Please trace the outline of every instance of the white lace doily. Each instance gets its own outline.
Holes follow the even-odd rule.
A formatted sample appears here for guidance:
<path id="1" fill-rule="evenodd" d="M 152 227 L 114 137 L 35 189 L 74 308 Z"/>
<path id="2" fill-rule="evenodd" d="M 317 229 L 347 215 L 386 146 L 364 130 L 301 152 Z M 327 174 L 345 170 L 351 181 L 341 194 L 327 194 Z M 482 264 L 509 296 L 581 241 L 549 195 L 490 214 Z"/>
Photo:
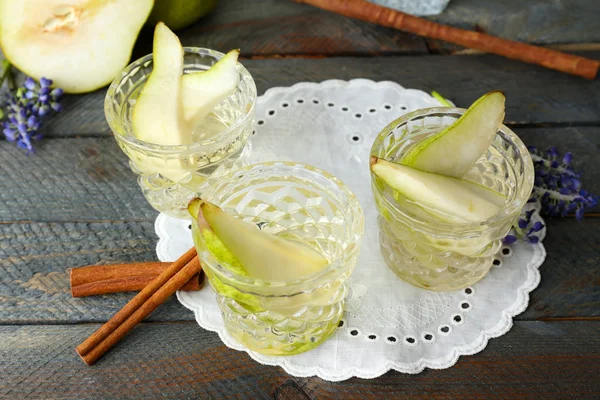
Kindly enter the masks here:
<path id="1" fill-rule="evenodd" d="M 519 243 L 503 248 L 488 276 L 472 287 L 456 292 L 436 293 L 414 287 L 402 281 L 386 265 L 379 251 L 379 235 L 376 219 L 377 213 L 371 191 L 368 163 L 371 144 L 380 130 L 402 114 L 422 107 L 439 106 L 435 100 L 422 91 L 405 89 L 395 83 L 358 80 L 347 82 L 334 80 L 321 83 L 301 83 L 288 88 L 272 88 L 259 98 L 257 109 L 257 132 L 252 141 L 253 149 L 248 161 L 289 160 L 315 165 L 341 178 L 357 195 L 365 212 L 366 230 L 360 257 L 350 282 L 351 289 L 343 324 L 332 338 L 314 350 L 298 355 L 283 357 L 267 356 L 248 351 L 251 357 L 264 364 L 280 366 L 294 376 L 318 376 L 329 381 L 340 381 L 351 377 L 374 378 L 392 369 L 408 373 L 418 373 L 426 367 L 440 369 L 452 366 L 460 355 L 475 354 L 486 346 L 488 339 L 506 333 L 512 325 L 512 317 L 526 309 L 530 292 L 538 285 L 540 278 L 538 268 L 546 257 L 542 243 L 534 245 Z M 206 329 L 217 332 L 226 345 L 234 349 L 245 350 L 225 332 L 214 292 L 208 286 L 198 292 L 178 292 L 177 297 L 183 305 L 193 311 L 199 324 Z M 160 238 L 157 248 L 158 259 L 171 262 L 192 246 L 188 221 L 176 220 L 161 214 L 156 220 L 156 231 Z M 536 211 L 531 220 L 542 221 Z"/>
<path id="2" fill-rule="evenodd" d="M 428 16 L 440 14 L 446 7 L 450 0 L 369 0 L 372 2 L 407 13 L 419 16 Z"/>

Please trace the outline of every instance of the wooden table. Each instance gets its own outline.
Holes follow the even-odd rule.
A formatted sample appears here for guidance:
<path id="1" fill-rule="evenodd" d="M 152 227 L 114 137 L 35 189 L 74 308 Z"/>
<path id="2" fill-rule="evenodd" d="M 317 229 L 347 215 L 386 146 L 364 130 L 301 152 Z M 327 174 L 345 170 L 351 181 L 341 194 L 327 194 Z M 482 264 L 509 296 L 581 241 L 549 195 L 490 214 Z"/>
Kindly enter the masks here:
<path id="1" fill-rule="evenodd" d="M 199 328 L 188 311 L 171 298 L 92 368 L 83 364 L 73 349 L 131 298 L 131 294 L 72 299 L 69 294 L 67 268 L 87 264 L 152 260 L 157 238 L 152 227 L 157 213 L 148 206 L 104 119 L 103 104 L 106 88 L 86 95 L 65 97 L 63 113 L 44 124 L 45 139 L 36 144 L 37 154 L 29 156 L 1 140 L 0 149 L 0 398 L 247 398 L 251 399 L 480 398 L 598 398 L 600 394 L 600 222 L 596 213 L 579 223 L 572 218 L 548 219 L 547 253 L 540 286 L 532 293 L 529 308 L 517 317 L 511 332 L 490 342 L 482 353 L 461 358 L 454 367 L 444 370 L 427 370 L 416 376 L 391 372 L 375 380 L 352 379 L 334 384 L 318 378 L 294 378 L 278 368 L 258 364 L 244 353 L 226 348 L 215 334 Z M 487 91 L 498 88 L 507 94 L 507 122 L 527 144 L 545 148 L 551 145 L 574 152 L 577 168 L 583 171 L 585 188 L 600 195 L 600 80 L 589 81 L 491 55 L 478 54 L 438 42 L 352 20 L 284 0 L 227 0 L 209 17 L 180 33 L 183 44 L 226 50 L 239 47 L 261 93 L 272 86 L 287 86 L 300 81 L 364 78 L 395 81 L 407 87 L 439 91 L 463 107 Z M 600 1 L 453 0 L 445 13 L 433 19 L 459 26 L 600 58 Z M 140 36 L 133 58 L 150 52 L 150 31 Z"/>

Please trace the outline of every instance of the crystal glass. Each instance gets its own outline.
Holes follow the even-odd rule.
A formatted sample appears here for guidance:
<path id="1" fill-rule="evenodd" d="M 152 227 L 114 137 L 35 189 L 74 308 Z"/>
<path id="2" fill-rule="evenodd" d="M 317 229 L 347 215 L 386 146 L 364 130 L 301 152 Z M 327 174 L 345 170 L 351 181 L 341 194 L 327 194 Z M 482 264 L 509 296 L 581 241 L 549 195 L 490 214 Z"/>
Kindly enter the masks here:
<path id="1" fill-rule="evenodd" d="M 364 219 L 362 210 L 355 196 L 342 181 L 315 167 L 288 162 L 268 162 L 245 167 L 218 179 L 204 198 L 245 221 L 254 224 L 260 229 L 310 246 L 327 258 L 330 263 L 324 270 L 298 280 L 277 282 L 254 279 L 235 272 L 235 267 L 222 264 L 210 253 L 196 222 L 192 224 L 194 242 L 204 269 L 217 296 L 226 328 L 233 337 L 249 349 L 265 354 L 286 355 L 300 353 L 316 347 L 334 333 L 342 316 L 344 300 L 348 293 L 347 280 L 357 261 L 364 231 Z"/>
<path id="2" fill-rule="evenodd" d="M 187 204 L 191 198 L 201 195 L 200 188 L 207 178 L 215 174 L 225 174 L 237 166 L 249 150 L 248 138 L 253 132 L 256 97 L 256 87 L 251 75 L 241 64 L 237 64 L 240 80 L 235 92 L 215 107 L 203 123 L 195 128 L 193 134 L 194 142 L 189 145 L 159 145 L 140 140 L 133 134 L 132 123 L 132 113 L 137 98 L 153 67 L 152 55 L 150 54 L 132 63 L 117 76 L 109 87 L 105 100 L 105 116 L 120 147 L 129 158 L 131 168 L 138 176 L 138 183 L 151 206 L 161 212 L 177 218 L 189 218 L 187 211 Z M 223 54 L 210 49 L 184 47 L 184 73 L 188 73 L 207 70 L 221 58 Z"/>
<path id="3" fill-rule="evenodd" d="M 471 285 L 484 277 L 491 267 L 494 255 L 499 251 L 502 241 L 519 215 L 530 196 L 533 184 L 534 172 L 530 154 L 520 139 L 503 124 L 498 132 L 491 146 L 463 178 L 490 188 L 505 195 L 507 199 L 501 212 L 487 220 L 476 223 L 448 223 L 422 212 L 412 204 L 406 202 L 404 196 L 393 190 L 372 173 L 372 188 L 379 214 L 380 240 L 381 251 L 389 267 L 402 279 L 416 286 L 437 291 L 455 290 Z M 380 132 L 372 146 L 371 155 L 391 161 L 399 162 L 407 151 L 417 143 L 438 132 L 458 119 L 466 110 L 458 108 L 431 108 L 412 112 L 394 121 Z"/>

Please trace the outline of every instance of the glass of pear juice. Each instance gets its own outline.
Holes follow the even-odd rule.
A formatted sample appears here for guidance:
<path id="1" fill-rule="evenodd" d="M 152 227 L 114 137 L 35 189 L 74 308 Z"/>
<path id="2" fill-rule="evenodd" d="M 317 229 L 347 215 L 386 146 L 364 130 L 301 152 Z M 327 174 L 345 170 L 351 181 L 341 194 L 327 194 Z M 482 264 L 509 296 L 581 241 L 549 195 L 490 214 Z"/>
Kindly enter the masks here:
<path id="1" fill-rule="evenodd" d="M 489 149 L 462 178 L 493 190 L 505 196 L 505 202 L 500 212 L 487 220 L 475 223 L 445 222 L 430 214 L 417 202 L 413 202 L 391 188 L 371 172 L 373 193 L 379 213 L 378 219 L 381 252 L 388 266 L 402 279 L 415 286 L 436 291 L 447 291 L 460 289 L 480 281 L 489 271 L 495 254 L 500 250 L 503 239 L 508 233 L 530 197 L 534 178 L 533 164 L 529 153 L 522 141 L 507 126 L 501 125 Z M 400 163 L 403 157 L 413 146 L 455 122 L 466 110 L 459 108 L 428 108 L 409 113 L 392 122 L 379 133 L 372 147 L 371 155 L 390 161 Z"/>
<path id="2" fill-rule="evenodd" d="M 358 200 L 345 184 L 330 174 L 311 166 L 287 162 L 267 162 L 244 167 L 218 179 L 203 199 L 221 207 L 224 211 L 256 226 L 257 228 L 314 249 L 329 262 L 326 267 L 310 275 L 287 281 L 268 281 L 251 278 L 245 271 L 211 248 L 210 239 L 203 235 L 197 220 L 193 218 L 192 235 L 202 265 L 216 294 L 226 328 L 231 336 L 248 349 L 269 355 L 292 355 L 315 348 L 329 338 L 336 330 L 343 313 L 344 300 L 348 293 L 347 281 L 357 261 L 364 231 L 364 216 Z M 190 212 L 194 215 L 193 207 L 194 201 L 190 202 Z"/>
<path id="3" fill-rule="evenodd" d="M 250 150 L 249 138 L 253 132 L 254 126 L 256 95 L 256 86 L 249 72 L 239 63 L 237 64 L 240 80 L 235 92 L 216 106 L 208 116 L 193 131 L 193 143 L 188 145 L 160 145 L 141 140 L 134 135 L 132 125 L 133 108 L 138 97 L 153 68 L 153 60 L 151 54 L 137 60 L 124 69 L 114 80 L 108 89 L 104 106 L 107 121 L 120 148 L 129 158 L 130 167 L 138 176 L 137 181 L 145 197 L 153 208 L 170 216 L 183 219 L 190 218 L 186 208 L 190 199 L 201 194 L 201 187 L 209 177 L 226 173 L 244 163 L 244 158 Z M 184 74 L 207 70 L 223 57 L 223 53 L 208 49 L 191 47 L 184 47 Z"/>

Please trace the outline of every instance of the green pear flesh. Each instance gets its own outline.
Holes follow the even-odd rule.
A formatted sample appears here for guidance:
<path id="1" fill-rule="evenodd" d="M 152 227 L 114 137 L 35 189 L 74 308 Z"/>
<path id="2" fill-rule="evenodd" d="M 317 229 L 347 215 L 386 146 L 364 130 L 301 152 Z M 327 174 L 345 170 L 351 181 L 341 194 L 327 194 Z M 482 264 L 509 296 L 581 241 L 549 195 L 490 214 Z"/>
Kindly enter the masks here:
<path id="1" fill-rule="evenodd" d="M 5 56 L 13 65 L 26 74 L 38 80 L 42 77 L 52 79 L 55 86 L 61 88 L 68 93 L 82 93 L 95 90 L 108 84 L 128 64 L 135 41 L 153 6 L 153 0 L 74 1 L 56 0 L 0 0 L 0 47 Z"/>
<path id="2" fill-rule="evenodd" d="M 201 213 L 204 219 L 219 240 L 243 267 L 250 277 L 267 281 L 288 281 L 298 279 L 315 273 L 323 269 L 328 265 L 328 261 L 316 251 L 308 247 L 282 238 L 260 230 L 253 226 L 225 212 L 218 207 L 208 202 L 203 202 L 200 206 Z"/>
<path id="3" fill-rule="evenodd" d="M 413 147 L 401 160 L 402 164 L 422 171 L 445 175 L 459 178 L 464 176 L 467 172 L 488 149 L 503 121 L 505 113 L 504 109 L 505 97 L 503 93 L 495 91 L 481 97 L 456 121 L 452 125 L 420 142 Z"/>
<path id="4" fill-rule="evenodd" d="M 500 206 L 482 197 L 477 194 L 478 189 L 473 187 L 478 185 L 451 177 L 422 171 L 403 165 L 389 162 L 372 156 L 371 163 L 371 171 L 393 189 L 399 192 L 408 199 L 424 207 L 427 211 L 436 215 L 443 220 L 447 220 L 447 215 L 468 222 L 478 222 L 483 221 L 495 215 L 501 210 Z"/>
<path id="5" fill-rule="evenodd" d="M 233 50 L 228 53 L 208 70 L 183 75 L 182 80 L 182 96 L 183 116 L 189 126 L 193 128 L 201 124 L 205 117 L 221 102 L 235 92 L 239 82 L 239 74 L 237 68 L 237 62 L 239 54 L 239 50 Z"/>
<path id="6" fill-rule="evenodd" d="M 144 141 L 161 145 L 183 145 L 192 143 L 191 133 L 187 130 L 183 120 L 180 106 L 181 84 L 181 78 L 183 67 L 183 49 L 177 36 L 163 23 L 158 23 L 155 29 L 153 47 L 153 69 L 149 77 L 137 99 L 133 109 L 132 124 L 135 136 Z"/>
<path id="7" fill-rule="evenodd" d="M 473 191 L 477 196 L 482 198 L 496 205 L 501 208 L 505 205 L 506 201 L 506 196 L 494 190 L 479 184 L 469 181 L 461 179 L 459 180 L 460 184 L 467 186 L 469 190 Z"/>
<path id="8" fill-rule="evenodd" d="M 422 204 L 418 204 L 397 191 L 394 191 L 394 199 L 401 210 L 421 220 L 439 219 L 449 223 L 466 223 L 464 219 L 442 212 L 438 210 L 423 206 Z"/>

